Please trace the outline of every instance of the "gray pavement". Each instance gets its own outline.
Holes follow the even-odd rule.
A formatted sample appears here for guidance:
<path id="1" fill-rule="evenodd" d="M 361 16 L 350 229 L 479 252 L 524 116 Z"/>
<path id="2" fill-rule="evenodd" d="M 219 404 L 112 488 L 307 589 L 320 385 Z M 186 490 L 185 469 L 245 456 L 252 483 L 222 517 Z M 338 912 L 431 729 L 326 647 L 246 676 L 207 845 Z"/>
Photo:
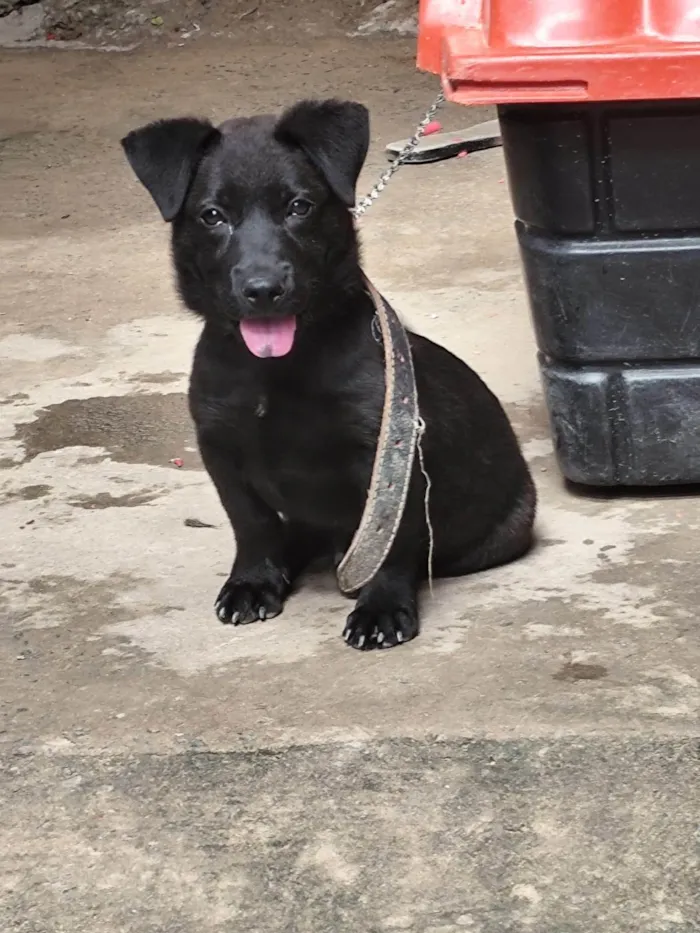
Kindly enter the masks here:
<path id="1" fill-rule="evenodd" d="M 541 498 L 537 549 L 518 564 L 467 579 L 440 583 L 425 597 L 423 634 L 409 646 L 374 656 L 349 651 L 339 636 L 348 606 L 328 577 L 311 578 L 278 620 L 234 630 L 217 624 L 211 604 L 231 559 L 231 532 L 196 455 L 183 396 L 197 325 L 178 307 L 166 258 L 167 232 L 123 163 L 117 140 L 128 129 L 155 116 L 192 112 L 219 117 L 268 110 L 305 95 L 341 94 L 367 102 L 373 115 L 373 151 L 360 188 L 368 188 L 384 163 L 382 145 L 407 134 L 436 89 L 433 79 L 414 73 L 412 40 L 332 40 L 280 47 L 215 43 L 118 55 L 66 52 L 0 53 L 0 516 L 1 702 L 0 709 L 0 930 L 28 933 L 413 932 L 422 933 L 683 933 L 698 929 L 700 644 L 695 554 L 700 526 L 700 504 L 692 495 L 584 497 L 565 488 L 556 469 L 541 395 L 500 150 L 401 172 L 362 224 L 367 270 L 415 329 L 449 346 L 472 364 L 505 402 L 533 468 Z M 483 119 L 484 112 L 450 108 L 444 122 L 453 127 Z"/>

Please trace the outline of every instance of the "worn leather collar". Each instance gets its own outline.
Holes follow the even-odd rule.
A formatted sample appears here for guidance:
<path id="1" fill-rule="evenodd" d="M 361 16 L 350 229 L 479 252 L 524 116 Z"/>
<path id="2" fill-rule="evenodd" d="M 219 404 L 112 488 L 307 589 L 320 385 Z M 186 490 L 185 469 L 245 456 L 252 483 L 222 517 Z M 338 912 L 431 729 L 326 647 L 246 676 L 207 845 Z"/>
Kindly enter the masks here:
<path id="1" fill-rule="evenodd" d="M 397 535 L 406 503 L 420 429 L 420 417 L 412 356 L 408 335 L 396 312 L 365 276 L 366 288 L 374 303 L 385 356 L 385 397 L 373 468 L 364 511 L 349 548 L 337 568 L 337 579 L 341 590 L 348 595 L 356 593 L 374 577 L 386 559 Z"/>

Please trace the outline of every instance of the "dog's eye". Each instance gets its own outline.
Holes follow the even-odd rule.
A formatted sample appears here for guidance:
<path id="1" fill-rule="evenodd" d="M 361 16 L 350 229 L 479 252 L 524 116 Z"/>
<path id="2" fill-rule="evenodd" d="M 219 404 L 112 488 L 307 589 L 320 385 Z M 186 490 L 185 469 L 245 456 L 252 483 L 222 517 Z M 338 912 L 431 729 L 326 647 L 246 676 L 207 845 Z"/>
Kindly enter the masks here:
<path id="1" fill-rule="evenodd" d="M 225 219 L 222 213 L 216 209 L 212 208 L 208 208 L 201 213 L 200 219 L 206 226 L 213 227 L 225 223 Z"/>
<path id="2" fill-rule="evenodd" d="M 302 198 L 297 198 L 290 203 L 288 209 L 288 216 L 298 216 L 302 217 L 308 215 L 313 207 L 312 202 Z"/>

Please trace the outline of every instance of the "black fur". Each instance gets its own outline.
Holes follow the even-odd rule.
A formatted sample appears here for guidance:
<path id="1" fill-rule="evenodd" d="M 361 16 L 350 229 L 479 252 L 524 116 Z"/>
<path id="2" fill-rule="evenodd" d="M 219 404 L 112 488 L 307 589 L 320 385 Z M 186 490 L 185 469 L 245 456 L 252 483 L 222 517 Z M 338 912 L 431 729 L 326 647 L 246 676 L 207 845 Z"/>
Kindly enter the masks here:
<path id="1" fill-rule="evenodd" d="M 140 130 L 128 134 L 121 142 L 125 153 L 134 172 L 153 197 L 165 221 L 172 221 L 181 209 L 190 186 L 197 163 L 207 141 L 217 142 L 220 137 L 219 131 L 208 121 L 194 118 L 160 121 Z"/>
<path id="2" fill-rule="evenodd" d="M 279 614 L 299 575 L 318 558 L 337 562 L 347 548 L 362 514 L 371 471 L 384 394 L 383 352 L 372 336 L 373 305 L 363 286 L 353 220 L 348 210 L 369 141 L 368 114 L 358 103 L 300 102 L 281 116 L 231 120 L 219 127 L 192 119 L 162 121 L 132 132 L 123 142 L 130 164 L 172 226 L 173 256 L 181 297 L 204 321 L 191 375 L 190 404 L 202 457 L 234 529 L 237 549 L 232 571 L 216 601 L 217 614 L 223 622 L 246 622 Z M 510 425 L 498 401 L 469 366 L 422 336 L 411 335 L 421 413 L 427 427 L 422 446 L 432 485 L 430 512 L 435 539 L 434 575 L 457 576 L 508 562 L 526 553 L 531 543 L 536 501 L 534 486 Z M 344 629 L 346 640 L 357 648 L 389 647 L 413 638 L 419 631 L 418 590 L 427 573 L 428 545 L 422 476 L 416 465 L 400 531 L 382 570 L 360 592 Z M 296 315 L 296 333 L 291 352 L 275 358 L 258 358 L 247 348 L 241 336 L 240 321 Z"/>

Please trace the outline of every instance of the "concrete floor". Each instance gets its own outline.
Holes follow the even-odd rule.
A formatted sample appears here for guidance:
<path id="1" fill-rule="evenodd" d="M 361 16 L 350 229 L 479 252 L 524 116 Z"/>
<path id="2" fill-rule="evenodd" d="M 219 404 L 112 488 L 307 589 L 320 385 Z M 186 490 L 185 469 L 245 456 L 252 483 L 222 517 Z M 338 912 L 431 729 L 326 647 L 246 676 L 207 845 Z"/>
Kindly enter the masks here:
<path id="1" fill-rule="evenodd" d="M 363 223 L 367 269 L 413 326 L 467 358 L 505 402 L 535 473 L 541 496 L 538 547 L 525 561 L 469 579 L 440 583 L 425 601 L 423 635 L 405 648 L 375 655 L 349 651 L 339 636 L 348 605 L 328 578 L 312 579 L 277 621 L 234 630 L 217 624 L 211 603 L 231 560 L 230 531 L 194 450 L 183 394 L 197 325 L 178 309 L 166 256 L 167 231 L 122 159 L 117 140 L 127 129 L 156 116 L 193 112 L 218 116 L 266 110 L 306 95 L 340 94 L 362 100 L 373 109 L 373 151 L 360 187 L 366 189 L 384 163 L 382 144 L 406 135 L 436 89 L 434 81 L 413 71 L 413 41 L 309 41 L 304 46 L 238 48 L 217 42 L 121 55 L 49 52 L 0 54 L 0 297 L 1 709 L 0 930 L 27 933 L 310 933 L 462 933 L 656 933 L 700 930 L 699 768 L 700 646 L 695 548 L 700 528 L 700 504 L 694 497 L 581 497 L 564 488 L 555 465 L 540 393 L 500 151 L 401 172 Z M 446 125 L 483 119 L 484 113 L 447 110 Z"/>

